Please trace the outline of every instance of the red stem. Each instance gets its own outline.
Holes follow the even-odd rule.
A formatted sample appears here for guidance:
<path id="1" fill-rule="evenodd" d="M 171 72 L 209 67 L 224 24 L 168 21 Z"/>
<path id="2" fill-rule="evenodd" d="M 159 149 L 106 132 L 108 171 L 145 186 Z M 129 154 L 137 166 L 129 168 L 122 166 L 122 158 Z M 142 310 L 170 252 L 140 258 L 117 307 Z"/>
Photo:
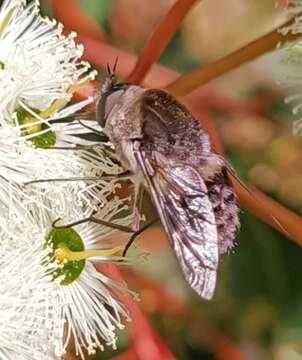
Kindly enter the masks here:
<path id="1" fill-rule="evenodd" d="M 280 24 L 277 28 L 251 42 L 220 59 L 204 66 L 199 67 L 199 68 L 181 76 L 166 87 L 166 90 L 173 95 L 177 97 L 184 96 L 191 93 L 199 87 L 208 83 L 212 80 L 247 62 L 251 61 L 268 52 L 276 49 L 277 45 L 282 42 L 290 41 L 298 38 L 300 34 L 293 34 L 289 31 L 286 35 L 282 35 L 279 31 Z M 292 24 L 295 20 L 291 20 L 282 25 L 287 26 Z"/>
<path id="2" fill-rule="evenodd" d="M 126 80 L 134 84 L 138 84 L 142 82 L 148 72 L 153 64 L 158 60 L 160 56 L 163 52 L 181 24 L 187 14 L 193 6 L 198 0 L 178 0 L 168 13 L 160 23 L 154 32 L 141 55 L 140 56 L 135 67 Z"/>

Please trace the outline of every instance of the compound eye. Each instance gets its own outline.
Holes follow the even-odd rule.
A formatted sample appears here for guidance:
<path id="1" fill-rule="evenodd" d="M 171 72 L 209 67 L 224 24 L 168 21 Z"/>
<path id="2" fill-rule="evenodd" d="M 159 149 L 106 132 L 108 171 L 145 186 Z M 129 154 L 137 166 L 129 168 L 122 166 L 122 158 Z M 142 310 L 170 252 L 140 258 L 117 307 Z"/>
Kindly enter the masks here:
<path id="1" fill-rule="evenodd" d="M 96 119 L 99 124 L 101 127 L 105 127 L 106 123 L 106 121 L 108 117 L 119 100 L 121 95 L 123 94 L 125 90 L 124 89 L 120 89 L 116 90 L 116 88 L 114 91 L 108 92 L 102 95 L 102 96 L 98 102 L 96 108 Z"/>
<path id="2" fill-rule="evenodd" d="M 96 120 L 99 125 L 103 128 L 105 127 L 106 123 L 106 116 L 105 112 L 106 106 L 106 101 L 108 97 L 109 94 L 104 93 L 102 96 L 98 101 L 96 105 Z"/>

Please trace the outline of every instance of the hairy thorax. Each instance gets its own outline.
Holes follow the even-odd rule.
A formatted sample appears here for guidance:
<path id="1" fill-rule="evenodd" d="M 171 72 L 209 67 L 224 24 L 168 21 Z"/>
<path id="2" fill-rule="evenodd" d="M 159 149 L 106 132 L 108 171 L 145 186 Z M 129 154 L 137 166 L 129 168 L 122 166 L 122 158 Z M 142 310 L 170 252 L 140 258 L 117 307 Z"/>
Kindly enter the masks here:
<path id="1" fill-rule="evenodd" d="M 114 103 L 107 115 L 106 125 L 105 126 L 104 131 L 114 145 L 117 146 L 124 141 L 130 140 L 142 137 L 142 120 L 139 113 L 139 108 L 138 104 L 141 96 L 144 91 L 144 89 L 138 86 L 129 86 L 126 90 L 121 93 L 116 99 L 113 99 Z M 112 97 L 115 95 L 113 93 Z"/>

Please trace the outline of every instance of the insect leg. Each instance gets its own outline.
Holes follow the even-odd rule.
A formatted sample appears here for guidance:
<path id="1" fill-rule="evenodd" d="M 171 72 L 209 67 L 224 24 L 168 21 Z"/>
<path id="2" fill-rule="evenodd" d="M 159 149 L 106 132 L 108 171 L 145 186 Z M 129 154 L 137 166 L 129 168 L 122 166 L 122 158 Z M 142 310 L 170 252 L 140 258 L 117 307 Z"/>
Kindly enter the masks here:
<path id="1" fill-rule="evenodd" d="M 109 175 L 111 174 L 106 174 L 99 176 L 76 177 L 64 178 L 56 178 L 44 179 L 34 180 L 23 183 L 24 187 L 25 186 L 38 183 L 57 182 L 64 182 L 83 181 L 87 181 L 108 180 L 112 180 L 123 179 L 128 180 L 126 179 L 131 179 L 133 175 L 130 171 L 126 171 L 124 172 L 119 174 Z"/>
<path id="2" fill-rule="evenodd" d="M 134 232 L 138 231 L 140 227 L 141 216 L 141 212 L 143 199 L 144 193 L 144 188 L 141 182 L 135 184 L 134 194 L 133 209 L 132 215 L 133 219 L 132 224 L 132 228 Z"/>
<path id="3" fill-rule="evenodd" d="M 88 222 L 92 222 L 118 230 L 129 233 L 133 233 L 133 231 L 131 227 L 129 227 L 102 220 L 95 217 L 94 216 L 96 212 L 95 210 L 89 217 L 67 224 L 65 224 L 60 226 L 56 225 L 59 220 L 60 222 L 61 218 L 57 219 L 53 222 L 52 227 L 55 229 L 65 229 L 69 228 Z"/>
<path id="4" fill-rule="evenodd" d="M 79 145 L 78 143 L 78 145 L 66 147 L 65 146 L 49 147 L 44 147 L 40 149 L 55 150 L 92 150 L 99 147 L 104 147 L 100 144 L 86 145 Z"/>
<path id="5" fill-rule="evenodd" d="M 96 218 L 92 215 L 90 218 L 90 221 L 101 225 L 106 226 L 110 228 L 122 231 L 128 233 L 133 233 L 133 229 L 130 227 L 109 222 Z"/>
<path id="6" fill-rule="evenodd" d="M 86 222 L 90 221 L 92 215 L 87 218 L 82 219 L 75 222 L 59 226 L 55 225 L 62 219 L 60 218 L 56 219 L 52 224 L 52 228 L 57 229 L 65 229 L 70 228 L 74 226 L 82 224 Z"/>
<path id="7" fill-rule="evenodd" d="M 134 241 L 139 235 L 152 225 L 160 219 L 157 216 L 156 218 L 150 221 L 146 224 L 140 229 L 134 233 L 133 233 L 125 247 L 125 248 L 122 255 L 123 257 L 126 256 L 127 252 Z"/>
<path id="8" fill-rule="evenodd" d="M 146 224 L 140 229 L 134 233 L 132 228 L 99 219 L 93 216 L 96 212 L 93 212 L 92 215 L 87 218 L 82 219 L 71 223 L 59 226 L 56 226 L 57 222 L 61 220 L 60 218 L 55 220 L 51 226 L 55 229 L 65 229 L 73 227 L 90 221 L 110 228 L 122 231 L 128 233 L 133 233 L 129 239 L 128 243 L 126 245 L 122 255 L 124 257 L 132 244 L 136 238 L 148 228 L 160 219 L 156 218 L 150 221 Z"/>
<path id="9" fill-rule="evenodd" d="M 61 124 L 73 122 L 74 120 L 78 120 L 95 121 L 95 115 L 94 111 L 87 111 L 78 112 L 75 114 L 65 116 L 54 118 L 49 120 L 49 123 L 54 124 Z"/>
<path id="10" fill-rule="evenodd" d="M 80 120 L 78 120 L 78 121 L 80 125 L 94 133 L 98 134 L 99 135 L 103 135 L 105 134 L 101 131 L 99 131 L 90 126 L 85 124 Z"/>

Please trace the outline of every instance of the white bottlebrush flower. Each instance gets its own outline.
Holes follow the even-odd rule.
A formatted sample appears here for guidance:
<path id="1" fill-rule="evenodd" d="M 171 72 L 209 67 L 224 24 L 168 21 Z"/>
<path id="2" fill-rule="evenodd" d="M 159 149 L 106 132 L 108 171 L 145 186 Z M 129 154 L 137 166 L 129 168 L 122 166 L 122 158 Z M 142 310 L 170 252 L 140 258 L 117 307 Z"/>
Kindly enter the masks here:
<path id="1" fill-rule="evenodd" d="M 66 37 L 62 35 L 63 27 L 50 20 L 39 15 L 39 1 L 31 1 L 27 6 L 24 0 L 5 0 L 0 13 L 0 104 L 1 122 L 11 120 L 11 114 L 16 110 L 25 106 L 35 110 L 35 112 L 44 111 L 53 105 L 55 101 L 69 102 L 72 92 L 72 87 L 90 79 L 92 75 L 88 73 L 89 65 L 80 59 L 83 52 L 83 47 L 74 43 L 74 33 Z"/>
<path id="2" fill-rule="evenodd" d="M 293 114 L 297 117 L 294 121 L 293 126 L 293 136 L 302 136 L 302 120 L 300 115 L 302 107 L 302 78 L 300 75 L 302 68 L 302 41 L 298 39 L 298 40 L 284 45 L 281 51 L 281 55 L 284 62 L 283 66 L 285 75 L 282 78 L 281 83 L 288 91 L 289 95 L 285 98 L 285 102 L 291 104 L 293 110 Z M 302 0 L 288 0 L 287 7 L 289 15 L 297 15 L 291 25 L 280 28 L 280 32 L 284 34 L 290 33 L 297 34 L 302 33 L 302 15 L 300 15 L 302 10 Z"/>
<path id="3" fill-rule="evenodd" d="M 287 10 L 289 14 L 293 15 L 301 13 L 302 7 L 302 1 L 300 0 L 287 0 L 285 5 Z"/>
<path id="4" fill-rule="evenodd" d="M 41 241 L 36 239 L 35 229 L 26 222 L 19 216 L 15 216 L 13 221 L 5 221 L 5 228 L 1 226 L 0 235 L 0 275 L 2 280 L 0 284 L 0 358 L 4 360 L 20 359 L 53 359 L 56 353 L 64 352 L 60 342 L 63 337 L 65 323 L 62 314 L 62 304 L 53 290 L 55 285 L 47 271 L 53 268 L 53 264 L 43 265 L 44 259 L 47 255 L 47 251 L 41 245 Z"/>
<path id="5" fill-rule="evenodd" d="M 117 339 L 115 333 L 116 328 L 123 328 L 122 320 L 130 320 L 127 311 L 111 292 L 120 293 L 128 291 L 125 285 L 115 282 L 96 270 L 92 261 L 102 263 L 116 263 L 122 260 L 121 254 L 122 246 L 113 246 L 112 230 L 90 222 L 83 223 L 71 228 L 57 229 L 52 228 L 52 223 L 56 215 L 55 211 L 49 211 L 32 204 L 23 217 L 17 213 L 5 221 L 1 218 L 0 229 L 0 274 L 1 278 L 0 291 L 0 357 L 6 359 L 59 359 L 64 353 L 72 338 L 77 352 L 84 359 L 86 353 L 93 354 L 97 348 L 103 349 L 103 343 L 115 348 Z M 123 226 L 129 221 L 121 213 L 124 209 L 122 202 L 116 199 L 108 203 L 95 215 L 103 220 L 113 221 Z M 68 215 L 74 219 L 83 215 L 81 211 L 76 210 Z"/>
<path id="6" fill-rule="evenodd" d="M 31 141 L 36 147 L 57 146 L 76 141 L 72 134 L 80 134 L 88 132 L 76 122 L 64 124 L 51 124 L 49 121 L 52 116 L 63 108 L 70 100 L 74 92 L 95 77 L 96 71 L 90 71 L 90 64 L 81 60 L 83 47 L 74 43 L 75 33 L 66 36 L 62 35 L 63 27 L 54 20 L 50 20 L 39 15 L 39 1 L 11 0 L 5 0 L 0 10 L 0 123 L 10 134 L 6 141 Z M 75 112 L 90 103 L 94 99 L 88 99 L 63 109 L 62 115 L 67 116 Z M 79 143 L 86 142 L 77 137 Z"/>
<path id="7" fill-rule="evenodd" d="M 90 103 L 92 99 L 88 99 L 79 103 L 66 106 L 73 92 L 85 82 L 94 77 L 94 72 L 88 72 L 89 65 L 81 61 L 82 47 L 74 43 L 74 35 L 68 37 L 62 36 L 62 27 L 38 14 L 39 8 L 39 1 L 30 1 L 28 5 L 26 1 L 20 0 L 9 1 L 5 0 L 0 11 L 0 124 L 0 170 L 5 179 L 12 182 L 21 183 L 40 178 L 68 178 L 76 176 L 100 176 L 103 172 L 118 173 L 121 169 L 99 149 L 92 151 L 43 151 L 38 149 L 45 147 L 59 147 L 66 146 L 71 147 L 75 144 L 90 144 L 82 135 L 88 131 L 76 121 L 60 123 L 51 121 L 51 117 L 68 116 Z M 89 194 L 86 199 L 96 197 L 94 191 L 95 185 L 83 183 L 66 183 L 59 187 L 70 187 L 75 189 L 72 193 L 78 194 L 83 198 L 84 188 L 89 189 Z M 101 199 L 107 191 L 106 189 L 99 194 Z M 96 203 L 92 201 L 91 207 Z M 108 191 L 113 187 L 109 186 Z"/>
<path id="8" fill-rule="evenodd" d="M 94 209 L 98 218 L 128 226 L 131 222 L 125 199 L 119 200 L 112 195 L 119 185 L 116 180 L 91 182 L 83 178 L 117 173 L 123 170 L 99 148 L 88 150 L 64 150 L 47 148 L 88 144 L 82 135 L 88 131 L 75 121 L 62 124 L 55 121 L 57 117 L 70 115 L 90 103 L 91 99 L 72 105 L 67 105 L 74 91 L 94 75 L 89 69 L 89 65 L 81 61 L 82 47 L 74 44 L 74 33 L 68 37 L 62 36 L 62 26 L 38 15 L 38 1 L 5 0 L 0 10 L 0 221 L 0 359 L 56 359 L 63 355 L 69 340 L 73 337 L 77 352 L 83 358 L 104 343 L 115 347 L 116 337 L 114 330 L 122 327 L 122 318 L 128 319 L 127 311 L 114 297 L 113 292 L 128 291 L 124 285 L 116 283 L 94 269 L 92 261 L 116 263 L 121 260 L 120 247 L 116 247 L 112 239 L 108 240 L 114 232 L 109 228 L 87 222 L 68 230 L 52 230 L 52 222 L 60 217 L 65 223 L 88 217 Z M 34 180 L 49 179 L 68 179 L 81 176 L 81 181 L 46 182 L 25 184 Z M 82 254 L 82 250 L 92 250 L 97 248 L 102 252 Z M 55 249 L 59 238 L 66 247 Z M 89 256 L 89 259 L 73 260 L 75 256 Z M 67 278 L 69 269 L 73 276 Z M 76 243 L 76 249 L 70 248 Z"/>
<path id="9" fill-rule="evenodd" d="M 1 195 L 1 191 L 6 192 L 10 192 L 11 196 L 27 205 L 30 202 L 40 202 L 41 206 L 45 203 L 47 199 L 51 199 L 51 207 L 55 207 L 56 202 L 62 204 L 61 209 L 62 213 L 57 213 L 58 217 L 62 217 L 71 205 L 82 208 L 85 212 L 88 208 L 92 210 L 107 203 L 108 196 L 114 192 L 120 186 L 116 180 L 110 181 L 102 180 L 101 177 L 104 173 L 113 174 L 120 172 L 121 168 L 113 162 L 110 158 L 105 156 L 102 150 L 95 149 L 93 153 L 86 151 L 68 151 L 37 149 L 32 148 L 23 143 L 17 144 L 5 144 L 5 139 L 1 140 L 2 133 L 0 129 L 0 204 L 3 197 L 5 202 L 7 197 Z M 85 179 L 85 177 L 100 178 L 100 180 L 88 181 L 65 181 L 59 182 L 53 181 L 35 184 L 27 184 L 28 182 L 37 180 L 58 179 L 69 179 L 76 177 Z"/>
<path id="10" fill-rule="evenodd" d="M 293 20 L 290 25 L 284 26 L 278 30 L 284 35 L 290 32 L 290 33 L 295 34 L 302 33 L 302 14 L 301 16 L 302 8 L 302 0 L 288 0 L 286 6 L 287 12 L 289 16 L 295 16 Z M 296 41 L 285 45 L 286 55 L 285 59 L 290 62 L 301 61 L 301 41 Z"/>

